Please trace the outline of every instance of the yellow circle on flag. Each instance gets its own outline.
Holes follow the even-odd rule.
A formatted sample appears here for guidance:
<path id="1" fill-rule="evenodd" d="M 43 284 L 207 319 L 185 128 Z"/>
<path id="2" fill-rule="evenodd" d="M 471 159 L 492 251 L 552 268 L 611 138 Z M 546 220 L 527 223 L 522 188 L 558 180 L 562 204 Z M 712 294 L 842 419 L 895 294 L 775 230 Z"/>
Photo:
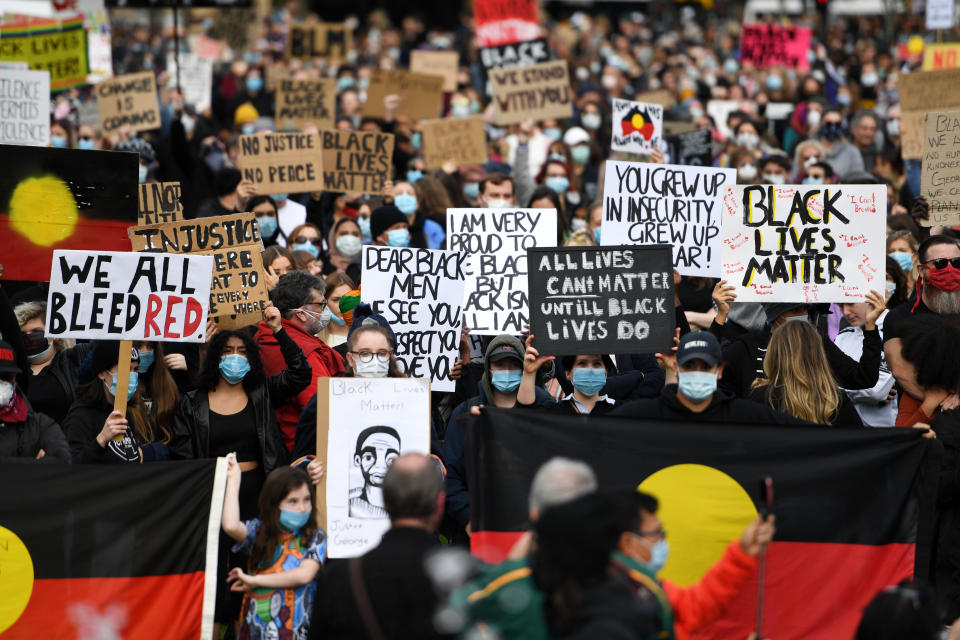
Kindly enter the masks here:
<path id="1" fill-rule="evenodd" d="M 682 586 L 697 583 L 707 570 L 721 558 L 725 549 L 731 541 L 738 540 L 747 526 L 758 516 L 752 499 L 741 485 L 726 473 L 708 466 L 696 464 L 679 464 L 662 469 L 647 477 L 637 488 L 656 497 L 659 502 L 658 515 L 666 532 L 670 550 L 667 562 L 659 576 Z"/>
<path id="2" fill-rule="evenodd" d="M 79 215 L 77 204 L 71 191 L 65 182 L 57 176 L 49 175 L 24 179 L 15 188 L 9 202 L 10 227 L 36 244 L 47 247 L 55 245 L 72 235 Z"/>
<path id="3" fill-rule="evenodd" d="M 25 609 L 31 597 L 34 580 L 34 569 L 29 552 L 20 538 L 10 530 L 0 526 L 0 635 L 17 621 Z"/>
<path id="4" fill-rule="evenodd" d="M 909 38 L 907 44 L 907 49 L 910 54 L 915 55 L 922 53 L 925 47 L 925 41 L 920 35 L 914 35 Z"/>
<path id="5" fill-rule="evenodd" d="M 634 128 L 638 130 L 642 128 L 644 124 L 644 118 L 639 114 L 634 114 L 631 120 L 631 123 Z"/>

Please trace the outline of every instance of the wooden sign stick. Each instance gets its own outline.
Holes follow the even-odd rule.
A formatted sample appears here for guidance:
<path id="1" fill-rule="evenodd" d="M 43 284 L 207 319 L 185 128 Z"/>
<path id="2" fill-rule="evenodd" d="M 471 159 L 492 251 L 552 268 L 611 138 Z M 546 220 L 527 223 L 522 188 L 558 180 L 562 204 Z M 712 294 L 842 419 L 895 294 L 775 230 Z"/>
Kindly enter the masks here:
<path id="1" fill-rule="evenodd" d="M 118 411 L 125 416 L 127 407 L 128 397 L 128 385 L 130 370 L 132 347 L 132 341 L 128 340 L 121 340 L 119 348 L 118 359 L 117 382 L 115 393 L 114 406 L 114 411 Z M 114 437 L 114 441 L 121 441 L 125 436 L 122 434 Z"/>

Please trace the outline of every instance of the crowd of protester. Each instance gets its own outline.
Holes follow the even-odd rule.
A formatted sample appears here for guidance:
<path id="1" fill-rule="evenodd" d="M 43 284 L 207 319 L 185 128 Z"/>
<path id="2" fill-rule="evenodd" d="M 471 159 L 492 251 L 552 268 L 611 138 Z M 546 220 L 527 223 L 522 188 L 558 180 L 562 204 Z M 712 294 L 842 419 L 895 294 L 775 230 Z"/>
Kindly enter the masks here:
<path id="1" fill-rule="evenodd" d="M 254 21 L 243 49 L 220 43 L 210 107 L 200 110 L 183 98 L 165 65 L 175 43 L 170 29 L 155 31 L 128 18 L 114 23 L 114 67 L 118 74 L 150 69 L 157 75 L 164 124 L 154 132 L 105 134 L 78 119 L 89 89 L 59 92 L 52 103 L 51 146 L 138 151 L 141 182 L 180 181 L 187 218 L 253 211 L 258 221 L 271 301 L 258 325 L 235 331 L 208 325 L 205 344 L 134 343 L 128 380 L 118 380 L 119 343 L 48 340 L 44 284 L 0 283 L 0 458 L 3 464 L 147 464 L 230 455 L 217 578 L 216 620 L 221 637 L 271 637 L 241 596 L 254 588 L 276 590 L 294 604 L 286 638 L 451 637 L 459 630 L 435 623 L 440 602 L 423 560 L 440 541 L 455 547 L 469 543 L 471 510 L 462 419 L 483 407 L 621 416 L 634 420 L 671 420 L 824 426 L 836 428 L 916 427 L 941 440 L 946 451 L 939 490 L 935 594 L 922 584 L 892 585 L 867 608 L 857 638 L 933 638 L 960 616 L 960 570 L 953 517 L 960 484 L 960 358 L 960 236 L 951 228 L 927 226 L 928 206 L 920 194 L 920 161 L 902 160 L 898 78 L 920 67 L 916 51 L 904 56 L 908 39 L 924 35 L 922 16 L 801 17 L 816 29 L 807 73 L 784 67 L 756 68 L 738 56 L 739 20 L 693 4 L 660 14 L 574 11 L 542 17 L 551 56 L 569 61 L 575 105 L 573 118 L 496 126 L 468 14 L 456 30 L 435 29 L 425 15 L 411 15 L 394 25 L 383 11 L 348 20 L 355 42 L 345 62 L 283 59 L 289 24 L 306 17 L 292 3 Z M 464 331 L 454 393 L 432 393 L 431 458 L 409 454 L 395 459 L 384 481 L 385 511 L 394 525 L 363 565 L 325 563 L 325 533 L 317 528 L 311 486 L 324 476 L 316 456 L 317 379 L 339 376 L 404 377 L 393 329 L 362 295 L 360 256 L 363 245 L 444 249 L 446 210 L 452 207 L 537 207 L 557 209 L 558 244 L 586 246 L 599 244 L 601 163 L 611 155 L 611 100 L 658 89 L 670 95 L 664 118 L 711 131 L 714 166 L 736 168 L 738 184 L 886 184 L 886 285 L 862 302 L 843 304 L 740 303 L 728 282 L 675 275 L 677 337 L 673 352 L 629 355 L 587 354 L 558 358 L 537 349 L 536 335 L 484 336 L 472 358 L 470 336 Z M 503 637 L 610 638 L 684 637 L 717 617 L 690 614 L 708 589 L 682 588 L 656 578 L 666 556 L 654 498 L 645 494 L 612 497 L 597 491 L 594 471 L 577 461 L 555 460 L 540 470 L 530 491 L 532 533 L 508 564 L 481 568 L 449 600 L 469 618 L 461 626 L 489 625 Z M 394 133 L 392 179 L 379 195 L 321 192 L 260 195 L 238 168 L 239 135 L 274 130 L 274 94 L 266 86 L 272 77 L 336 78 L 336 128 Z M 488 162 L 425 171 L 420 124 L 388 110 L 386 119 L 364 116 L 371 69 L 406 69 L 412 50 L 454 49 L 461 54 L 457 88 L 444 96 L 444 117 L 484 116 Z M 760 518 L 723 555 L 724 573 L 736 592 L 754 574 L 757 557 L 774 535 L 774 520 Z M 528 607 L 513 611 L 475 594 L 510 572 L 533 566 L 524 576 Z M 719 122 L 709 113 L 711 100 L 736 100 L 740 105 Z M 127 413 L 112 410 L 117 385 L 128 385 Z M 786 118 L 766 109 L 775 102 L 792 105 Z M 209 25 L 187 21 L 184 34 Z"/>

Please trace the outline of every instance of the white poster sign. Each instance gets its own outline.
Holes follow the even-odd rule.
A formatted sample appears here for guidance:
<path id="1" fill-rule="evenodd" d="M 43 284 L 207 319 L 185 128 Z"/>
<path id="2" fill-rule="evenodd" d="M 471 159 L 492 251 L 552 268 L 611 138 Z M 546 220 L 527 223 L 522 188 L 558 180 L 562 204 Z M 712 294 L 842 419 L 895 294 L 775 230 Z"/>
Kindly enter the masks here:
<path id="1" fill-rule="evenodd" d="M 951 29 L 955 26 L 954 17 L 954 0 L 926 0 L 925 25 L 927 30 Z"/>
<path id="2" fill-rule="evenodd" d="M 663 105 L 623 100 L 614 98 L 612 102 L 612 133 L 611 146 L 612 150 L 648 155 L 659 146 L 663 135 Z"/>
<path id="3" fill-rule="evenodd" d="M 204 58 L 192 53 L 181 53 L 179 57 L 180 63 L 180 83 L 186 104 L 192 104 L 198 113 L 210 108 L 212 99 L 213 85 L 213 69 L 214 61 L 209 58 Z M 168 55 L 167 69 L 171 75 L 171 85 L 176 87 L 176 62 L 174 56 Z"/>
<path id="4" fill-rule="evenodd" d="M 0 144 L 39 146 L 48 146 L 50 141 L 50 71 L 40 71 L 9 69 L 0 69 Z"/>

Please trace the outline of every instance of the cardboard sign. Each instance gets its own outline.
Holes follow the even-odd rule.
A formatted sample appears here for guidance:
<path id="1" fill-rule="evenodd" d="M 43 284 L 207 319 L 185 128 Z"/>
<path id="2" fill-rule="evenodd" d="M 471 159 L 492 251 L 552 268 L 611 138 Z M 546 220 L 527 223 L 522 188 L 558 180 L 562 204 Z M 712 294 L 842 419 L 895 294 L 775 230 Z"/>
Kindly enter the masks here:
<path id="1" fill-rule="evenodd" d="M 950 29 L 957 25 L 954 19 L 954 0 L 926 0 L 925 17 L 925 25 L 927 30 Z"/>
<path id="2" fill-rule="evenodd" d="M 807 56 L 812 41 L 812 28 L 796 25 L 786 26 L 776 23 L 752 23 L 741 25 L 741 60 L 762 68 L 782 66 L 803 72 L 809 71 L 809 60 Z"/>
<path id="3" fill-rule="evenodd" d="M 407 375 L 413 378 L 429 378 L 435 391 L 454 391 L 457 383 L 449 375 L 458 357 L 465 284 L 465 254 L 453 251 L 435 251 L 423 249 L 368 246 L 363 251 L 362 298 L 373 307 L 374 312 L 385 317 L 396 334 L 398 343 L 396 355 Z"/>
<path id="4" fill-rule="evenodd" d="M 565 355 L 586 354 L 629 354 L 658 352 L 671 348 L 676 321 L 670 246 L 649 247 L 623 246 L 619 247 L 575 247 L 528 250 L 531 333 L 535 336 L 534 343 L 541 354 Z"/>
<path id="5" fill-rule="evenodd" d="M 175 222 L 183 219 L 183 210 L 181 200 L 181 187 L 179 182 L 168 182 L 166 183 L 152 183 L 139 185 L 138 190 L 139 202 L 138 225 L 149 225 Z"/>
<path id="6" fill-rule="evenodd" d="M 943 225 L 950 226 L 960 224 L 960 111 L 926 113 L 925 145 L 922 159 L 921 194 L 927 198 L 929 205 L 929 218 L 918 222 L 925 226 Z"/>
<path id="7" fill-rule="evenodd" d="M 27 62 L 32 70 L 44 70 L 50 73 L 50 91 L 59 91 L 86 84 L 89 67 L 86 33 L 82 16 L 68 20 L 33 20 L 28 24 L 14 22 L 0 26 L 0 61 Z"/>
<path id="8" fill-rule="evenodd" d="M 612 150 L 648 155 L 655 149 L 659 147 L 663 134 L 663 106 L 656 104 L 637 102 L 612 98 L 612 135 L 611 146 Z"/>
<path id="9" fill-rule="evenodd" d="M 428 120 L 423 123 L 423 153 L 427 169 L 441 168 L 446 161 L 453 160 L 460 166 L 481 165 L 487 162 L 486 137 L 481 116 L 474 117 Z"/>
<path id="10" fill-rule="evenodd" d="M 390 95 L 399 95 L 402 99 L 396 110 L 395 115 L 404 115 L 414 121 L 439 117 L 443 104 L 443 89 L 444 81 L 443 76 L 397 70 L 386 70 L 374 69 L 371 73 L 369 86 L 367 90 L 367 100 L 364 106 L 364 115 L 379 118 L 387 117 L 383 98 Z"/>
<path id="11" fill-rule="evenodd" d="M 441 76 L 444 80 L 442 90 L 446 92 L 456 91 L 458 85 L 459 65 L 459 54 L 455 51 L 429 51 L 416 49 L 410 52 L 410 71 L 416 73 Z"/>
<path id="12" fill-rule="evenodd" d="M 467 282 L 465 290 L 464 323 L 476 335 L 521 334 L 529 322 L 527 283 L 527 248 L 556 246 L 557 213 L 555 209 L 487 209 L 451 208 L 447 211 L 447 248 L 452 251 L 460 251 L 469 255 L 466 272 Z"/>
<path id="13" fill-rule="evenodd" d="M 209 315 L 216 318 L 220 328 L 239 328 L 258 322 L 268 296 L 263 277 L 264 272 L 261 253 L 261 240 L 253 213 L 241 213 L 230 215 L 153 225 L 132 227 L 128 231 L 133 250 L 140 252 L 157 252 L 177 254 L 208 255 L 213 259 L 212 280 L 210 284 Z"/>
<path id="14" fill-rule="evenodd" d="M 279 87 L 280 81 L 286 79 L 292 79 L 292 71 L 283 63 L 269 65 L 264 68 L 265 76 L 265 87 L 268 92 L 275 92 Z"/>
<path id="15" fill-rule="evenodd" d="M 317 458 L 324 461 L 326 471 L 317 489 L 317 506 L 322 526 L 327 532 L 327 557 L 346 558 L 362 555 L 377 545 L 390 526 L 390 520 L 384 508 L 380 488 L 383 476 L 395 458 L 402 454 L 417 453 L 428 455 L 430 451 L 430 384 L 428 380 L 407 378 L 319 378 L 317 395 Z"/>
<path id="16" fill-rule="evenodd" d="M 289 129 L 302 130 L 308 122 L 320 129 L 333 129 L 336 106 L 336 81 L 330 77 L 317 80 L 297 80 L 281 79 L 276 94 L 275 124 L 278 130 Z"/>
<path id="17" fill-rule="evenodd" d="M 160 116 L 154 72 L 147 71 L 118 77 L 96 84 L 96 90 L 101 120 L 101 129 L 105 135 L 116 131 L 125 126 L 136 132 L 160 128 Z"/>
<path id="18" fill-rule="evenodd" d="M 538 38 L 530 41 L 511 43 L 480 49 L 480 60 L 483 68 L 487 71 L 498 68 L 519 67 L 529 66 L 550 60 L 551 58 L 546 38 Z"/>
<path id="19" fill-rule="evenodd" d="M 0 71 L 0 143 L 35 146 L 47 146 L 50 141 L 50 73 L 46 71 L 38 71 L 5 69 Z"/>
<path id="20" fill-rule="evenodd" d="M 924 50 L 922 68 L 924 71 L 945 69 L 951 69 L 960 67 L 960 43 L 940 43 L 938 44 L 927 44 Z"/>
<path id="21" fill-rule="evenodd" d="M 627 244 L 650 245 L 672 245 L 674 249 L 674 266 L 681 275 L 715 277 L 720 273 L 721 200 L 724 185 L 736 184 L 736 170 L 707 167 L 608 161 L 605 170 L 601 232 L 601 245 L 612 246 Z"/>
<path id="22" fill-rule="evenodd" d="M 634 97 L 636 101 L 662 105 L 665 109 L 669 109 L 674 106 L 675 102 L 672 92 L 664 89 L 649 91 L 637 94 Z"/>
<path id="23" fill-rule="evenodd" d="M 925 128 L 924 113 L 960 109 L 960 69 L 943 69 L 945 70 L 913 72 L 899 76 L 898 84 L 901 108 L 901 154 L 904 159 L 918 159 L 922 157 Z"/>
<path id="24" fill-rule="evenodd" d="M 670 163 L 677 164 L 708 167 L 712 166 L 713 161 L 712 132 L 708 129 L 699 129 L 692 131 L 678 134 L 668 138 Z"/>
<path id="25" fill-rule="evenodd" d="M 322 142 L 323 156 L 323 190 L 343 193 L 380 194 L 390 174 L 395 138 L 393 134 L 386 133 L 324 130 L 319 133 Z"/>
<path id="26" fill-rule="evenodd" d="M 566 61 L 552 61 L 527 67 L 509 68 L 491 70 L 489 75 L 494 102 L 497 106 L 496 123 L 502 125 L 518 123 L 530 118 L 537 120 L 548 118 L 567 118 L 572 116 L 573 110 L 572 100 L 573 94 L 570 85 Z"/>
<path id="27" fill-rule="evenodd" d="M 323 164 L 319 135 L 315 133 L 305 133 L 286 132 L 282 133 L 265 133 L 240 136 L 240 168 L 245 179 L 257 184 L 258 194 L 295 193 L 324 190 L 324 182 L 322 176 Z"/>
<path id="28" fill-rule="evenodd" d="M 287 46 L 286 53 L 288 58 L 311 59 L 317 57 L 323 58 L 330 62 L 340 62 L 346 59 L 348 52 L 353 49 L 353 35 L 346 23 L 320 23 L 311 25 L 301 24 L 291 25 L 287 36 Z"/>
<path id="29" fill-rule="evenodd" d="M 193 106 L 198 113 L 211 108 L 213 89 L 213 78 L 214 60 L 191 53 L 180 53 L 179 57 L 180 65 L 180 72 L 179 79 L 185 102 Z M 167 69 L 173 81 L 176 82 L 176 58 L 172 55 L 168 55 L 167 62 Z"/>
<path id="30" fill-rule="evenodd" d="M 491 47 L 532 40 L 540 37 L 541 31 L 539 23 L 538 6 L 537 0 L 473 0 L 474 24 L 477 46 L 482 47 Z"/>
<path id="31" fill-rule="evenodd" d="M 770 302 L 860 302 L 872 290 L 883 290 L 885 278 L 886 189 L 884 185 L 787 186 L 751 185 L 727 187 L 723 197 L 723 249 L 721 277 L 737 287 L 737 301 Z"/>
<path id="32" fill-rule="evenodd" d="M 153 255 L 125 252 L 55 250 L 51 266 L 47 303 L 46 336 L 51 338 L 107 339 L 118 340 L 158 340 L 188 342 L 204 342 L 213 259 L 208 256 Z"/>

